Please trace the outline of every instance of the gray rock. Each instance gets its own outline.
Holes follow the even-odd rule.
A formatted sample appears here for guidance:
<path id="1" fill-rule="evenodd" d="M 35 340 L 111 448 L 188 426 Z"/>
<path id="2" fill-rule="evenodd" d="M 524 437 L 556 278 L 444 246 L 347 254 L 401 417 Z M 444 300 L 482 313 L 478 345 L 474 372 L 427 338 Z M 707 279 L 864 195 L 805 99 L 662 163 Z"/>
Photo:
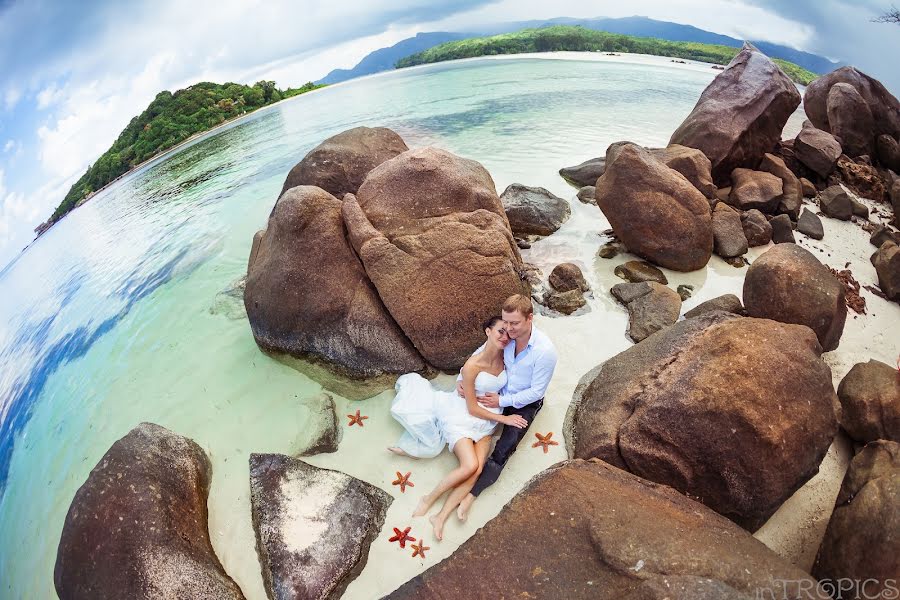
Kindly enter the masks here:
<path id="1" fill-rule="evenodd" d="M 870 360 L 865 363 L 858 363 L 850 370 L 841 382 L 837 391 L 842 407 L 840 424 L 852 439 L 864 443 L 882 439 L 900 442 L 900 379 L 896 368 L 876 360 Z"/>
<path id="2" fill-rule="evenodd" d="M 797 230 L 811 238 L 818 240 L 824 239 L 824 231 L 822 223 L 818 216 L 807 208 L 805 208 L 800 215 L 797 224 Z"/>
<path id="3" fill-rule="evenodd" d="M 770 173 L 748 169 L 738 168 L 733 171 L 731 176 L 733 184 L 727 203 L 741 210 L 756 209 L 766 213 L 772 213 L 777 209 L 783 193 L 783 185 L 781 179 Z"/>
<path id="4" fill-rule="evenodd" d="M 881 440 L 869 444 L 854 457 L 845 476 L 811 573 L 820 580 L 865 582 L 865 597 L 861 594 L 855 597 L 886 598 L 896 595 L 896 582 L 900 567 L 900 456 L 900 444 L 891 441 Z"/>
<path id="5" fill-rule="evenodd" d="M 513 183 L 507 187 L 500 197 L 512 230 L 513 234 L 520 237 L 541 237 L 551 235 L 570 217 L 571 209 L 567 201 L 553 194 L 544 188 L 527 186 L 517 183 Z"/>
<path id="6" fill-rule="evenodd" d="M 638 283 L 646 281 L 654 281 L 661 284 L 666 285 L 668 281 L 664 273 L 657 267 L 645 261 L 631 260 L 617 266 L 614 271 L 615 275 L 623 279 L 632 283 Z"/>
<path id="7" fill-rule="evenodd" d="M 575 263 L 561 263 L 552 269 L 549 279 L 550 285 L 556 290 L 560 292 L 566 292 L 572 290 L 577 290 L 581 292 L 589 291 L 590 287 L 587 283 L 580 268 Z"/>
<path id="8" fill-rule="evenodd" d="M 300 401 L 301 413 L 298 422 L 304 424 L 294 454 L 298 456 L 309 456 L 321 453 L 332 453 L 337 451 L 341 436 L 341 429 L 338 424 L 334 401 L 330 394 L 322 392 L 317 395 L 305 398 Z"/>
<path id="9" fill-rule="evenodd" d="M 565 167 L 559 170 L 559 174 L 569 183 L 574 186 L 579 188 L 596 185 L 597 179 L 604 173 L 606 160 L 604 155 L 604 157 L 593 158 L 572 167 Z"/>
<path id="10" fill-rule="evenodd" d="M 725 294 L 699 304 L 695 307 L 684 314 L 685 318 L 693 318 L 715 311 L 722 311 L 743 316 L 747 314 L 739 298 L 733 294 Z"/>
<path id="11" fill-rule="evenodd" d="M 794 141 L 794 149 L 795 155 L 799 161 L 823 178 L 828 176 L 834 169 L 836 163 L 841 154 L 842 150 L 840 145 L 833 135 L 825 131 L 815 128 L 807 120 Z"/>
<path id="12" fill-rule="evenodd" d="M 750 247 L 755 247 L 765 245 L 772 241 L 772 226 L 763 214 L 756 209 L 752 209 L 741 214 L 741 223 L 744 234 Z"/>
<path id="13" fill-rule="evenodd" d="M 853 215 L 864 219 L 868 219 L 869 215 L 869 210 L 866 205 L 851 197 L 850 200 L 851 201 L 852 213 Z"/>
<path id="14" fill-rule="evenodd" d="M 813 329 L 824 351 L 831 351 L 837 348 L 843 331 L 847 313 L 844 288 L 840 281 L 809 251 L 795 244 L 784 243 L 774 246 L 758 257 L 748 270 L 743 284 L 743 300 L 749 316 L 803 325 Z"/>
<path id="15" fill-rule="evenodd" d="M 250 487 L 252 515 L 263 578 L 268 596 L 274 600 L 313 599 L 337 599 L 365 567 L 371 542 L 378 536 L 393 498 L 381 489 L 340 472 L 315 467 L 297 459 L 277 454 L 255 454 L 250 455 Z"/>
<path id="16" fill-rule="evenodd" d="M 878 249 L 885 241 L 891 241 L 895 243 L 900 243 L 900 237 L 885 225 L 877 225 L 875 228 L 870 237 L 870 243 Z"/>
<path id="17" fill-rule="evenodd" d="M 193 441 L 152 423 L 141 423 L 110 447 L 75 494 L 65 520 L 59 544 L 54 574 L 55 590 L 61 600 L 97 600 L 181 598 L 203 600 L 244 600 L 241 590 L 225 572 L 212 547 L 209 536 L 207 503 L 211 480 L 211 464 L 205 452 Z"/>
<path id="18" fill-rule="evenodd" d="M 775 244 L 790 243 L 796 243 L 793 234 L 792 224 L 787 214 L 780 214 L 768 221 L 772 228 L 772 240 Z"/>
<path id="19" fill-rule="evenodd" d="M 832 185 L 820 193 L 818 198 L 820 208 L 825 215 L 834 218 L 842 220 L 849 220 L 853 213 L 853 206 L 850 195 L 839 185 Z"/>
<path id="20" fill-rule="evenodd" d="M 634 342 L 640 342 L 652 334 L 675 323 L 679 316 L 682 302 L 679 294 L 664 285 L 654 282 L 643 282 L 641 283 L 623 283 L 614 285 L 611 289 L 612 295 L 618 300 L 625 305 L 629 313 L 629 322 L 628 335 Z"/>
<path id="21" fill-rule="evenodd" d="M 745 254 L 748 250 L 748 241 L 743 230 L 740 215 L 736 210 L 721 202 L 715 208 L 712 215 L 712 222 L 714 238 L 714 251 L 719 257 L 729 258 Z"/>
<path id="22" fill-rule="evenodd" d="M 583 203 L 596 205 L 595 190 L 597 189 L 592 185 L 582 187 L 578 192 L 577 195 L 578 200 Z"/>
<path id="23" fill-rule="evenodd" d="M 900 301 L 900 246 L 892 241 L 886 241 L 882 245 L 872 256 L 872 263 L 876 270 L 879 286 L 888 299 Z"/>

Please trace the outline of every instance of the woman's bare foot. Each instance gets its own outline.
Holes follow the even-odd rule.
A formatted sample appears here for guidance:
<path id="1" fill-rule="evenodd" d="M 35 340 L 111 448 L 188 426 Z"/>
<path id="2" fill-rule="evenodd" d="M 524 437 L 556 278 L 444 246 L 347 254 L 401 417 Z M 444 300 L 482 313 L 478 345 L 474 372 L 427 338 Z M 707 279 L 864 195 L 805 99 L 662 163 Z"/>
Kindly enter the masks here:
<path id="1" fill-rule="evenodd" d="M 405 451 L 398 447 L 389 447 L 386 449 L 394 454 L 401 456 L 408 457 L 410 457 L 409 456 Z"/>
<path id="2" fill-rule="evenodd" d="M 469 493 L 460 503 L 457 509 L 457 515 L 460 521 L 465 522 L 467 518 L 470 509 L 476 497 Z"/>
<path id="3" fill-rule="evenodd" d="M 445 520 L 440 517 L 440 515 L 435 515 L 429 518 L 429 520 L 432 524 L 435 537 L 438 541 L 442 541 L 443 531 Z"/>
<path id="4" fill-rule="evenodd" d="M 430 499 L 429 495 L 425 495 L 418 503 L 416 508 L 413 513 L 412 517 L 417 517 L 424 516 L 428 511 L 432 505 L 434 501 Z"/>

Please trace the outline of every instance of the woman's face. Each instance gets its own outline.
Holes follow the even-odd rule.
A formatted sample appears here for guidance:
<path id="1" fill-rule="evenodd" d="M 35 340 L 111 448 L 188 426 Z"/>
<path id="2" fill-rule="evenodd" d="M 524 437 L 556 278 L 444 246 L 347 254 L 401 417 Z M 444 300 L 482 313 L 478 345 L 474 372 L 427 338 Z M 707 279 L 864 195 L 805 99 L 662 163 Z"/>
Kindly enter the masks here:
<path id="1" fill-rule="evenodd" d="M 498 321 L 493 327 L 486 330 L 486 332 L 488 339 L 494 342 L 498 347 L 502 349 L 508 344 L 510 340 L 507 333 L 505 325 L 503 321 Z"/>

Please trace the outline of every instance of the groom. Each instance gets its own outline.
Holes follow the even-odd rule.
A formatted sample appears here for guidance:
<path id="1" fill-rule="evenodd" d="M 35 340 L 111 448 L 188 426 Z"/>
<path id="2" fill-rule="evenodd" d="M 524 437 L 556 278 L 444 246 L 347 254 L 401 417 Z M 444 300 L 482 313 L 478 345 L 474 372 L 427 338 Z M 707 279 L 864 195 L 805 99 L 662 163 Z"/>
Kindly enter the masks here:
<path id="1" fill-rule="evenodd" d="M 471 505 L 480 493 L 495 482 L 543 404 L 544 396 L 554 371 L 557 359 L 556 349 L 550 339 L 533 325 L 533 307 L 530 297 L 516 294 L 510 297 L 503 303 L 501 315 L 511 342 L 504 349 L 504 360 L 508 381 L 500 394 L 490 393 L 477 398 L 478 402 L 488 408 L 503 407 L 505 415 L 516 414 L 522 416 L 529 424 L 524 428 L 505 426 L 491 454 L 486 461 L 481 474 L 470 493 L 461 503 L 458 512 L 459 517 L 464 520 Z M 460 382 L 456 389 L 462 395 Z"/>

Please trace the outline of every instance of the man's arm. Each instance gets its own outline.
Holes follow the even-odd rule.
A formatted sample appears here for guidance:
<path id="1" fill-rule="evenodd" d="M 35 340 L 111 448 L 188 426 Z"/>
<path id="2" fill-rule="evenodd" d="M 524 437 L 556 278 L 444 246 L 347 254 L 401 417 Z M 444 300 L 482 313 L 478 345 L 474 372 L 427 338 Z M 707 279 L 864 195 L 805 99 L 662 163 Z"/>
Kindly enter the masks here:
<path id="1" fill-rule="evenodd" d="M 556 366 L 557 358 L 555 349 L 547 348 L 536 359 L 532 375 L 531 387 L 513 394 L 507 394 L 499 396 L 499 406 L 504 407 L 511 407 L 520 408 L 537 401 L 544 397 Z"/>

